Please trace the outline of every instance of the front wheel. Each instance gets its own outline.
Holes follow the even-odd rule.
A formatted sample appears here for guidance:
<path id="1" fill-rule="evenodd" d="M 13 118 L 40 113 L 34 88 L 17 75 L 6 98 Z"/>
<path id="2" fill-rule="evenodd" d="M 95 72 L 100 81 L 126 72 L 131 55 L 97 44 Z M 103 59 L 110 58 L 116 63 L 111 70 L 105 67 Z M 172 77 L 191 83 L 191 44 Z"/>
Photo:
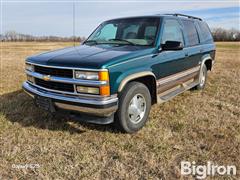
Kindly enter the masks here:
<path id="1" fill-rule="evenodd" d="M 117 127 L 118 128 L 123 131 L 129 133 L 133 133 L 137 131 L 143 127 L 147 121 L 151 106 L 151 96 L 149 91 L 147 87 L 143 84 L 139 82 L 129 82 L 131 83 L 127 84 L 123 91 L 123 92 L 120 93 L 119 100 L 119 108 L 117 112 L 116 111 L 115 123 Z"/>

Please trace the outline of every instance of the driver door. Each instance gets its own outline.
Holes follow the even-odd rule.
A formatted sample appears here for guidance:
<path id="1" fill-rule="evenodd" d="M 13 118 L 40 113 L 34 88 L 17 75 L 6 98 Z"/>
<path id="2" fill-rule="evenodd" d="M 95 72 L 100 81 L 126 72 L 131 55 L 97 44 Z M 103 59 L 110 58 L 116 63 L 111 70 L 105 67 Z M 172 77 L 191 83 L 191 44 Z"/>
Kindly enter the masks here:
<path id="1" fill-rule="evenodd" d="M 171 75 L 178 73 L 184 70 L 185 65 L 187 56 L 185 56 L 185 54 L 184 50 L 177 50 L 175 51 L 162 51 L 154 58 L 157 58 L 157 62 L 154 66 L 153 69 L 155 72 L 157 80 L 158 79 L 164 78 Z M 184 47 L 184 39 L 182 29 L 177 19 L 166 18 L 163 23 L 163 28 L 162 33 L 161 44 L 165 44 L 166 41 L 177 41 L 181 42 Z"/>

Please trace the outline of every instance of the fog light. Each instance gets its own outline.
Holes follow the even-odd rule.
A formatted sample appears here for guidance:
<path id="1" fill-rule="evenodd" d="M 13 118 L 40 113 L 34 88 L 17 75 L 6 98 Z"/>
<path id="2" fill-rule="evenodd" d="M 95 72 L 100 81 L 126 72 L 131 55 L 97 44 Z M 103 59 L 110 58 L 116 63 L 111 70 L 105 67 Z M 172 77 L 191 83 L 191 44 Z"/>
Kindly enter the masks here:
<path id="1" fill-rule="evenodd" d="M 99 88 L 93 87 L 78 86 L 76 88 L 78 93 L 82 93 L 93 94 L 99 94 Z"/>

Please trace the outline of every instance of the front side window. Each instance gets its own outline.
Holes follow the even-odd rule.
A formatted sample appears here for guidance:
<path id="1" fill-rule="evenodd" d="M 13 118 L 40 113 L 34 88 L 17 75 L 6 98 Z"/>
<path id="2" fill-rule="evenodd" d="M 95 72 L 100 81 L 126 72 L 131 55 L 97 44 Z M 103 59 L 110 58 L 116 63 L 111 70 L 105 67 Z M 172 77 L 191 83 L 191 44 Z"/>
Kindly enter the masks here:
<path id="1" fill-rule="evenodd" d="M 103 41 L 110 38 L 113 39 L 111 38 L 115 38 L 117 29 L 117 27 L 116 27 L 112 24 L 107 24 L 107 25 L 103 27 L 101 31 L 98 31 L 95 35 L 95 37 L 98 37 L 98 39 Z"/>
<path id="2" fill-rule="evenodd" d="M 158 30 L 159 22 L 159 18 L 131 18 L 127 19 L 121 19 L 111 20 L 104 23 L 99 26 L 87 40 L 85 43 L 106 44 L 127 44 L 132 45 L 149 46 L 153 46 L 155 43 Z"/>
<path id="3" fill-rule="evenodd" d="M 182 42 L 182 44 L 184 44 L 183 42 L 183 38 L 182 31 L 180 27 L 180 25 L 177 20 L 171 19 L 167 20 L 165 20 L 163 30 L 162 39 L 161 44 L 165 44 L 167 40 L 168 41 L 175 41 Z"/>
<path id="4" fill-rule="evenodd" d="M 189 46 L 193 46 L 199 44 L 199 40 L 196 28 L 194 24 L 195 23 L 189 20 L 182 20 L 182 21 L 184 28 L 184 32 L 185 32 L 187 37 L 186 40 L 186 45 Z"/>

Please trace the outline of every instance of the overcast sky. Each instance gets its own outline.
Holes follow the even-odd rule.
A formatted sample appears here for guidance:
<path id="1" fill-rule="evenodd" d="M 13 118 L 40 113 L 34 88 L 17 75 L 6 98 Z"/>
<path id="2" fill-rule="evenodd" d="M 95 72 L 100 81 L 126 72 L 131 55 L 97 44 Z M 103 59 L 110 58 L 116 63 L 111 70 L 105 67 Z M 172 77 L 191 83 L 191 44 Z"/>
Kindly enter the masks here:
<path id="1" fill-rule="evenodd" d="M 229 29 L 234 28 L 240 30 L 240 6 L 238 0 L 187 0 L 167 0 L 163 1 L 159 0 L 141 1 L 134 0 L 128 1 L 106 1 L 108 0 L 100 1 L 93 1 L 75 1 L 75 22 L 76 26 L 75 28 L 77 36 L 88 36 L 101 22 L 112 18 L 141 15 L 148 15 L 168 13 L 183 13 L 198 16 L 207 21 L 211 28 L 216 27 L 220 27 Z M 30 0 L 32 1 L 2 0 L 1 5 L 1 28 L 3 32 L 10 30 L 14 30 L 21 33 L 36 35 L 46 35 L 69 36 L 73 36 L 73 1 L 63 1 L 65 0 L 54 1 L 50 0 L 46 1 L 39 1 Z"/>

